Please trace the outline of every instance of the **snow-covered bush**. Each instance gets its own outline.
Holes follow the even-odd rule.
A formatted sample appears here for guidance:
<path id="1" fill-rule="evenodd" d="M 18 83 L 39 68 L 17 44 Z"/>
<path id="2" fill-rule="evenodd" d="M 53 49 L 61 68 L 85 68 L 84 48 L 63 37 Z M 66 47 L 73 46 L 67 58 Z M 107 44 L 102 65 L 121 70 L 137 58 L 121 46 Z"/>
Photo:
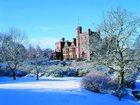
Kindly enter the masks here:
<path id="1" fill-rule="evenodd" d="M 27 72 L 23 70 L 17 70 L 16 75 L 18 77 L 22 77 L 27 75 Z"/>
<path id="2" fill-rule="evenodd" d="M 108 89 L 108 91 L 107 89 L 108 93 L 112 93 L 119 88 L 119 83 L 118 79 L 110 79 L 107 84 L 108 84 L 106 88 Z"/>
<path id="3" fill-rule="evenodd" d="M 27 75 L 28 73 L 26 71 L 22 70 L 17 70 L 16 73 L 17 78 L 18 77 L 22 77 Z M 7 70 L 5 75 L 4 76 L 12 77 L 13 76 L 13 72 L 12 72 L 8 70 Z"/>
<path id="4" fill-rule="evenodd" d="M 69 66 L 64 66 L 60 64 L 56 65 L 54 65 L 46 67 L 46 71 L 45 69 L 46 74 L 45 74 L 47 78 L 48 76 L 55 77 L 63 77 L 65 69 L 66 71 L 68 67 Z"/>
<path id="5" fill-rule="evenodd" d="M 7 72 L 6 70 L 6 66 L 2 64 L 0 64 L 0 76 L 5 76 Z"/>
<path id="6" fill-rule="evenodd" d="M 82 79 L 82 83 L 81 84 L 82 88 L 84 88 L 91 91 L 99 93 L 97 92 L 101 92 L 106 91 L 106 87 L 109 87 L 107 86 L 110 79 L 103 73 L 99 71 L 95 71 L 93 72 L 92 72 L 88 74 Z"/>
<path id="7" fill-rule="evenodd" d="M 78 75 L 78 71 L 72 68 L 68 68 L 65 72 L 64 70 L 64 76 L 69 77 L 77 77 Z"/>
<path id="8" fill-rule="evenodd" d="M 64 71 L 62 70 L 58 70 L 50 72 L 50 75 L 48 76 L 55 77 L 63 77 L 64 75 Z"/>
<path id="9" fill-rule="evenodd" d="M 9 68 L 5 65 L 4 64 L 2 65 L 1 63 L 0 68 L 0 76 L 5 76 L 12 77 L 13 76 L 13 72 L 9 69 L 11 68 Z M 16 76 L 19 77 L 25 76 L 29 73 L 27 71 L 23 70 L 19 70 L 21 69 L 17 70 L 16 71 Z"/>
<path id="10" fill-rule="evenodd" d="M 125 87 L 128 88 L 135 89 L 136 87 L 135 83 L 136 85 L 136 81 L 134 80 L 126 80 L 125 83 Z"/>
<path id="11" fill-rule="evenodd" d="M 119 88 L 112 94 L 115 95 L 117 98 L 118 96 L 119 101 L 120 100 L 125 96 L 127 95 L 127 92 L 125 88 Z"/>
<path id="12" fill-rule="evenodd" d="M 78 76 L 81 77 L 85 76 L 87 74 L 94 69 L 95 69 L 95 64 L 94 66 L 93 62 L 90 62 L 82 61 L 80 62 L 72 62 L 71 67 L 75 68 L 78 72 Z"/>
<path id="13" fill-rule="evenodd" d="M 81 77 L 82 77 L 89 73 L 89 71 L 87 70 L 78 70 L 78 76 Z"/>
<path id="14" fill-rule="evenodd" d="M 24 77 L 32 77 L 32 78 L 37 76 L 34 74 L 28 74 Z"/>
<path id="15" fill-rule="evenodd" d="M 68 66 L 58 65 L 54 65 L 49 67 L 48 67 L 46 71 L 46 76 L 49 77 L 47 76 L 56 77 L 74 77 L 78 76 L 78 71 L 74 68 Z"/>
<path id="16" fill-rule="evenodd" d="M 136 68 L 133 67 L 129 67 L 127 72 L 125 74 L 125 87 L 128 88 L 134 89 L 135 87 L 135 83 L 137 76 L 137 72 Z"/>
<path id="17" fill-rule="evenodd" d="M 117 80 L 113 80 L 107 75 L 103 72 L 99 71 L 95 71 L 93 72 L 93 71 L 88 74 L 82 79 L 82 83 L 81 84 L 82 88 L 84 88 L 90 91 L 96 92 L 100 93 L 99 92 L 107 93 L 111 93 L 115 91 L 117 88 L 118 90 L 119 84 Z"/>

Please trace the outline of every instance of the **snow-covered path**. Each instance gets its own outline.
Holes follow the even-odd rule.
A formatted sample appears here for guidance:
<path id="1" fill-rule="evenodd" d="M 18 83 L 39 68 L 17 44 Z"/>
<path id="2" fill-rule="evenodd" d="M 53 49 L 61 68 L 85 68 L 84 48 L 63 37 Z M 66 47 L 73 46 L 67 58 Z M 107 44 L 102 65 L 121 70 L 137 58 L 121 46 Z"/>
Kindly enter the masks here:
<path id="1" fill-rule="evenodd" d="M 8 89 L 44 89 L 59 90 L 64 90 L 75 89 L 79 89 L 80 87 L 79 81 L 77 80 L 75 80 L 71 78 L 68 79 L 64 78 L 66 79 L 62 78 L 64 79 L 59 78 L 53 79 L 55 78 L 50 78 L 48 79 L 42 79 L 38 81 L 34 80 L 36 79 L 30 79 L 32 80 L 28 81 L 24 79 L 21 79 L 24 81 L 13 81 L 13 83 L 0 84 L 0 90 L 1 88 Z"/>
<path id="2" fill-rule="evenodd" d="M 76 78 L 60 78 L 54 79 L 52 78 L 42 79 L 38 81 L 34 81 L 36 80 L 26 78 L 22 79 L 18 79 L 17 81 L 13 81 L 5 79 L 1 79 L 0 77 L 0 105 L 139 105 L 139 103 L 133 100 L 123 99 L 122 101 L 118 101 L 117 98 L 111 95 L 103 94 L 98 94 L 94 93 L 81 89 L 80 88 L 80 79 Z"/>

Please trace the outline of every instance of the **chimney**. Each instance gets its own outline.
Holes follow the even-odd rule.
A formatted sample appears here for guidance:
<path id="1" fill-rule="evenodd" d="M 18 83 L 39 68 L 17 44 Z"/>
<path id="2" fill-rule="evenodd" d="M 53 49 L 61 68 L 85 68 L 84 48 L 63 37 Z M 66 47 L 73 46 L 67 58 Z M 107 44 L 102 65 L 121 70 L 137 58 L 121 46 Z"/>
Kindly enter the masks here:
<path id="1" fill-rule="evenodd" d="M 79 26 L 77 28 L 77 34 L 78 36 L 81 32 L 82 34 L 82 28 L 83 27 Z"/>
<path id="2" fill-rule="evenodd" d="M 91 29 L 89 27 L 88 32 L 89 36 L 91 33 Z"/>
<path id="3" fill-rule="evenodd" d="M 65 42 L 65 38 L 63 36 L 62 41 L 63 42 Z"/>
<path id="4" fill-rule="evenodd" d="M 73 42 L 76 46 L 76 38 L 73 38 Z"/>

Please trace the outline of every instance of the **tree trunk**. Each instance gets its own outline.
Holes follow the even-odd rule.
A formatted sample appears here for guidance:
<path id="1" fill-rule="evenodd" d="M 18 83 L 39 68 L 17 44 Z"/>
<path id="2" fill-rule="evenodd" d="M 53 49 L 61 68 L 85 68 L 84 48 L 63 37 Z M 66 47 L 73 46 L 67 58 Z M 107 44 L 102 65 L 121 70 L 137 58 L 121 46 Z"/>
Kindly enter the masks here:
<path id="1" fill-rule="evenodd" d="M 123 88 L 124 86 L 124 71 L 121 71 L 120 74 L 120 88 Z"/>
<path id="2" fill-rule="evenodd" d="M 39 73 L 37 71 L 37 76 L 36 80 L 39 80 Z"/>
<path id="3" fill-rule="evenodd" d="M 16 80 L 16 74 L 17 73 L 13 72 L 13 80 Z"/>

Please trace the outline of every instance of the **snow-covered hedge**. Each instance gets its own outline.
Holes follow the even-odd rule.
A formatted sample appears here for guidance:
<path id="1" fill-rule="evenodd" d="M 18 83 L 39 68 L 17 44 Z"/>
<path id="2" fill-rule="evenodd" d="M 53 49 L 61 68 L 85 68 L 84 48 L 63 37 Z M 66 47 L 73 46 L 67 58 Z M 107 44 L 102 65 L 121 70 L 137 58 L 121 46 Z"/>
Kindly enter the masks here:
<path id="1" fill-rule="evenodd" d="M 73 68 L 68 66 L 58 65 L 54 65 L 49 67 L 46 69 L 46 76 L 57 77 L 77 77 L 78 75 L 78 70 L 77 70 Z"/>
<path id="2" fill-rule="evenodd" d="M 11 68 L 7 68 L 7 66 L 3 64 L 0 64 L 0 76 L 5 76 L 12 77 L 13 76 L 13 72 L 9 69 Z M 16 70 L 16 76 L 19 77 L 25 76 L 29 73 L 27 71 L 23 70 Z"/>
<path id="3" fill-rule="evenodd" d="M 118 89 L 119 85 L 117 81 L 115 80 L 111 80 L 110 77 L 103 73 L 104 72 L 98 71 L 94 71 L 92 72 L 91 72 L 85 76 L 82 80 L 81 86 L 83 87 L 81 88 L 84 88 L 90 91 L 97 92 L 107 92 L 105 93 L 116 91 L 114 90 Z"/>

